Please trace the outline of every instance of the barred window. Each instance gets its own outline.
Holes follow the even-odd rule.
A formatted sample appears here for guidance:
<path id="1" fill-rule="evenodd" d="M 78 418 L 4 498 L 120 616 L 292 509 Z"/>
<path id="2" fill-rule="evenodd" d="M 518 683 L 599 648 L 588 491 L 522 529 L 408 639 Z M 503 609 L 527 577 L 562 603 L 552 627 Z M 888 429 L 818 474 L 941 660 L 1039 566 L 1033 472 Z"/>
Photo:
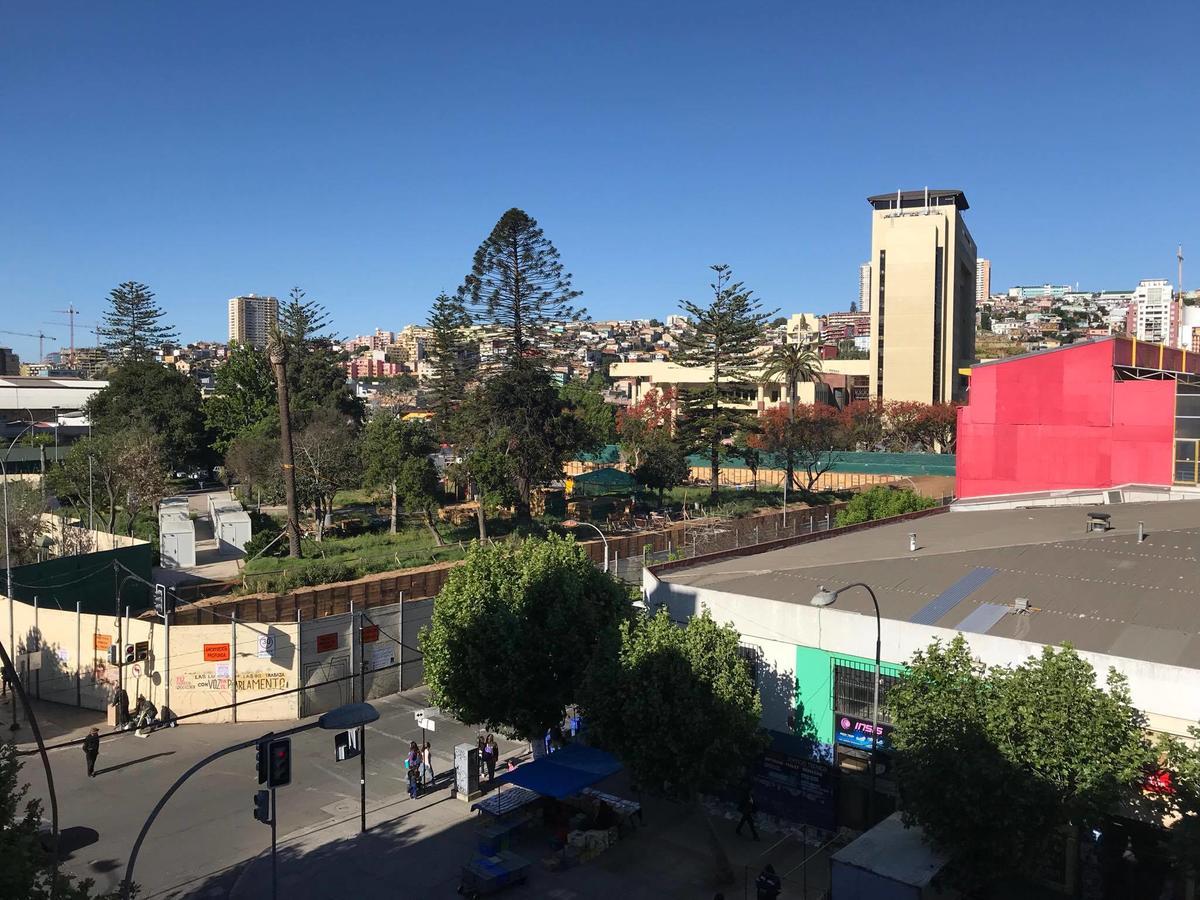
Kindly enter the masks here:
<path id="1" fill-rule="evenodd" d="M 759 690 L 763 654 L 760 646 L 741 644 L 738 648 L 738 653 L 745 663 L 755 691 Z"/>
<path id="2" fill-rule="evenodd" d="M 842 713 L 869 721 L 873 713 L 874 664 L 838 658 L 834 663 L 833 683 L 834 687 L 833 707 L 835 712 Z M 886 702 L 888 691 L 899 679 L 899 670 L 890 666 L 880 666 L 879 724 L 892 725 Z"/>

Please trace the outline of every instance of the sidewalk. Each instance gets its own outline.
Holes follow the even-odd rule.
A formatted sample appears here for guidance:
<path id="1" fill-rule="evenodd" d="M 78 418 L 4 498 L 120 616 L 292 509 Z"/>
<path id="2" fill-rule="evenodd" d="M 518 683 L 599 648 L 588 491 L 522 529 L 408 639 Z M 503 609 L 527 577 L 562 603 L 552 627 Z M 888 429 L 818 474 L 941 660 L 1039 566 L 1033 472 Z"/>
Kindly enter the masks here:
<path id="1" fill-rule="evenodd" d="M 804 852 L 797 837 L 761 833 L 760 842 L 734 833 L 735 820 L 712 817 L 712 826 L 734 869 L 734 882 L 718 886 L 714 880 L 712 841 L 698 812 L 666 800 L 648 799 L 645 804 L 646 822 L 600 856 L 561 872 L 550 872 L 541 861 L 551 853 L 547 833 L 539 823 L 527 828 L 512 849 L 532 863 L 527 883 L 504 890 L 505 897 L 565 900 L 640 900 L 644 898 L 710 898 L 720 889 L 728 900 L 753 896 L 753 880 L 768 861 L 785 877 L 783 897 L 804 898 L 803 883 L 807 881 L 807 897 L 817 900 L 828 887 L 828 852 Z M 347 896 L 388 896 L 455 897 L 460 881 L 460 868 L 474 855 L 479 818 L 443 788 L 414 802 L 401 795 L 368 809 L 368 833 L 359 835 L 357 815 L 317 825 L 280 838 L 278 853 L 278 895 L 293 900 Z M 230 900 L 254 900 L 271 895 L 271 861 L 269 851 L 246 863 L 230 892 Z M 628 796 L 621 774 L 603 785 L 605 789 Z"/>
<path id="2" fill-rule="evenodd" d="M 58 703 L 37 700 L 31 697 L 30 701 L 44 742 L 49 745 L 75 739 L 82 739 L 93 726 L 100 728 L 103 733 L 109 731 L 105 712 Z M 21 728 L 10 731 L 11 717 L 11 694 L 5 694 L 0 700 L 0 741 L 14 741 L 19 750 L 32 750 L 36 748 L 33 732 L 26 719 L 25 711 L 18 702 L 18 720 Z"/>

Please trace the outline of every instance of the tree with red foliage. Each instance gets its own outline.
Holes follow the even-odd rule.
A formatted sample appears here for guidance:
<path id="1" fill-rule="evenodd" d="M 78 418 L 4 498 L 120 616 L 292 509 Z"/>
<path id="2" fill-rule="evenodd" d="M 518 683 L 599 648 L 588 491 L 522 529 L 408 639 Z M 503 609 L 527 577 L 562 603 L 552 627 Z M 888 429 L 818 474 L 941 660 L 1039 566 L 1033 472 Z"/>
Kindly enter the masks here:
<path id="1" fill-rule="evenodd" d="M 883 406 L 879 401 L 865 400 L 858 400 L 850 403 L 840 413 L 841 423 L 838 443 L 843 449 L 854 450 L 861 445 L 867 450 L 873 450 L 882 442 L 884 435 L 884 415 Z"/>
<path id="2" fill-rule="evenodd" d="M 642 463 L 642 456 L 648 447 L 661 437 L 671 435 L 674 429 L 677 395 L 676 388 L 667 388 L 661 391 L 652 387 L 644 395 L 642 399 L 628 408 L 617 411 L 617 430 L 622 450 L 633 469 L 637 469 Z"/>
<path id="3" fill-rule="evenodd" d="M 887 449 L 896 452 L 915 450 L 953 452 L 956 437 L 957 409 L 953 404 L 942 403 L 928 404 L 915 401 L 889 401 L 884 406 L 884 436 Z"/>
<path id="4" fill-rule="evenodd" d="M 796 404 L 793 419 L 788 409 L 778 407 L 764 411 L 759 418 L 760 441 L 764 450 L 784 455 L 791 470 L 801 470 L 806 474 L 802 490 L 811 492 L 819 479 L 832 465 L 841 424 L 841 416 L 833 407 L 819 404 Z"/>

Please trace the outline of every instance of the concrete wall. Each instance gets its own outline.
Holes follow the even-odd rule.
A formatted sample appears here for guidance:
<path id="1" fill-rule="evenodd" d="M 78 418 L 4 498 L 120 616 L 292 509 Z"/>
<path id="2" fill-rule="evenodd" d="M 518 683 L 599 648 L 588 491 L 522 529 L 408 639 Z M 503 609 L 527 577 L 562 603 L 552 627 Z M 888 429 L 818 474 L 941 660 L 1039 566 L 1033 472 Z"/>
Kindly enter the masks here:
<path id="1" fill-rule="evenodd" d="M 869 617 L 832 608 L 819 609 L 802 602 L 791 603 L 659 581 L 649 569 L 643 573 L 643 587 L 651 610 L 665 605 L 674 619 L 683 622 L 706 606 L 717 622 L 733 624 L 741 633 L 745 644 L 761 647 L 767 668 L 777 675 L 774 685 L 767 681 L 763 699 L 765 726 L 786 731 L 786 714 L 794 706 L 796 693 L 815 702 L 828 687 L 814 683 L 789 685 L 802 673 L 812 682 L 821 677 L 815 669 L 797 674 L 797 648 L 813 648 L 833 655 L 873 660 L 875 632 Z M 1101 683 L 1110 666 L 1127 677 L 1133 704 L 1148 716 L 1152 728 L 1183 735 L 1187 724 L 1200 720 L 1200 670 L 1086 651 L 1078 651 L 1095 669 Z M 881 656 L 885 664 L 902 665 L 935 640 L 950 641 L 959 631 L 893 620 L 883 621 Z M 965 637 L 974 655 L 989 665 L 1012 665 L 1041 652 L 1043 644 L 966 632 Z"/>
<path id="2" fill-rule="evenodd" d="M 192 722 L 278 721 L 316 714 L 361 697 L 359 679 L 316 687 L 320 682 L 359 671 L 360 651 L 355 628 L 362 611 L 300 622 L 264 623 L 223 621 L 211 624 L 171 625 L 169 638 L 161 621 L 52 609 L 0 597 L 0 639 L 9 644 L 10 613 L 15 653 L 38 652 L 42 663 L 40 669 L 31 669 L 25 683 L 34 698 L 104 711 L 122 683 L 133 703 L 140 694 Z M 417 647 L 419 630 L 429 623 L 434 601 L 427 599 L 369 609 L 362 624 L 378 626 L 361 645 L 370 669 L 365 676 L 366 699 L 388 695 L 423 684 L 423 667 Z M 113 666 L 108 663 L 108 646 L 146 642 L 147 657 L 131 665 Z M 299 691 L 301 685 L 314 685 L 311 691 Z"/>

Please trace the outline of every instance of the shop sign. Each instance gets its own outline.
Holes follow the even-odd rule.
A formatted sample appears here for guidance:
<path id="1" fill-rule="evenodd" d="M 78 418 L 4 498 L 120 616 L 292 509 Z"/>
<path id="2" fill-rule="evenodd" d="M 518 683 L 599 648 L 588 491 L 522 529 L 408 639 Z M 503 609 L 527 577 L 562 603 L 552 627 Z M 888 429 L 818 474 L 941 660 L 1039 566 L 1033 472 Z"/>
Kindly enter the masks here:
<path id="1" fill-rule="evenodd" d="M 840 713 L 835 713 L 836 743 L 866 751 L 872 750 L 872 734 L 874 731 L 875 749 L 890 752 L 892 727 L 884 724 L 872 725 L 871 721 Z"/>

